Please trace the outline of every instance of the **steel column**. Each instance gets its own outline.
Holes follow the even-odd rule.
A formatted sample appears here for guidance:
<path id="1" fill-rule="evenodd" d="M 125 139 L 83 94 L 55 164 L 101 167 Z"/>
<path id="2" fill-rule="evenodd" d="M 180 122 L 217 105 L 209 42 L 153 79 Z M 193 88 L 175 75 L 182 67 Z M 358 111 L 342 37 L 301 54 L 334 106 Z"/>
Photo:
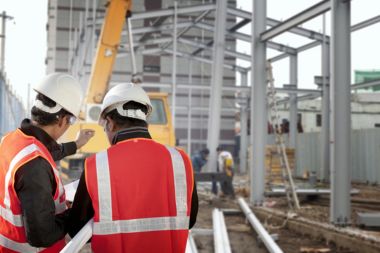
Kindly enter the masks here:
<path id="1" fill-rule="evenodd" d="M 289 118 L 290 123 L 289 128 L 289 132 L 290 136 L 289 141 L 289 146 L 296 149 L 297 139 L 297 116 L 298 112 L 297 105 L 298 107 L 297 99 L 297 95 L 295 94 L 290 94 Z M 291 85 L 293 85 L 292 88 L 297 89 L 298 83 L 297 77 L 298 75 L 298 60 L 297 55 L 290 55 L 289 59 L 290 67 L 290 76 L 289 80 Z"/>
<path id="2" fill-rule="evenodd" d="M 217 3 L 216 15 L 215 24 L 214 44 L 213 57 L 214 61 L 212 66 L 211 79 L 211 88 L 212 92 L 210 94 L 210 106 L 208 126 L 208 138 L 207 143 L 210 151 L 209 164 L 208 168 L 212 172 L 216 171 L 217 160 L 217 156 L 216 149 L 219 143 L 220 133 L 221 111 L 222 90 L 223 82 L 223 76 L 224 70 L 223 66 L 224 60 L 225 37 L 227 17 L 227 0 L 218 0 Z"/>
<path id="3" fill-rule="evenodd" d="M 331 73 L 331 82 L 332 86 L 331 95 L 332 110 L 331 123 L 331 165 L 331 185 L 332 191 L 331 198 L 330 221 L 337 225 L 344 226 L 349 224 L 351 219 L 350 191 L 351 151 L 351 122 L 350 99 L 351 56 L 350 19 L 350 1 L 344 0 L 331 0 L 332 18 Z"/>
<path id="4" fill-rule="evenodd" d="M 322 46 L 322 95 L 322 125 L 321 138 L 322 142 L 321 149 L 321 173 L 320 177 L 322 181 L 329 182 L 330 166 L 330 72 L 330 45 L 323 41 Z M 325 14 L 323 17 L 323 32 L 325 35 Z"/>
<path id="5" fill-rule="evenodd" d="M 172 92 L 171 97 L 172 95 L 172 101 L 171 105 L 172 109 L 172 119 L 173 129 L 175 129 L 176 121 L 176 109 L 175 111 L 176 103 L 176 86 L 177 66 L 177 25 L 176 27 L 177 21 L 177 5 L 178 5 L 177 1 L 174 1 L 174 17 L 173 24 L 174 22 L 173 37 L 173 53 L 172 72 Z"/>
<path id="6" fill-rule="evenodd" d="M 247 171 L 247 161 L 248 139 L 248 131 L 247 127 L 248 119 L 248 110 L 247 106 L 248 98 L 245 92 L 241 92 L 242 98 L 246 101 L 242 101 L 244 102 L 240 104 L 240 120 L 241 124 L 240 135 L 240 150 L 239 155 L 240 165 L 239 172 L 242 173 L 246 173 Z M 241 86 L 247 86 L 248 84 L 247 76 L 247 72 L 240 72 L 241 76 Z"/>
<path id="7" fill-rule="evenodd" d="M 191 123 L 192 119 L 192 89 L 189 89 L 188 92 L 188 119 L 187 140 L 187 152 L 190 156 L 191 155 L 191 151 L 192 125 Z M 189 60 L 189 82 L 191 85 L 192 81 L 192 74 L 193 76 L 192 69 L 193 67 L 192 60 Z"/>
<path id="8" fill-rule="evenodd" d="M 5 47 L 6 29 L 6 18 L 7 16 L 5 11 L 3 11 L 1 16 L 2 18 L 2 24 L 1 37 L 0 35 L 1 41 L 1 49 L 0 54 L 1 58 L 0 63 L 0 69 L 4 74 L 5 72 L 4 68 L 5 64 Z"/>
<path id="9" fill-rule="evenodd" d="M 265 31 L 266 27 L 266 1 L 254 0 L 252 16 L 253 23 L 252 28 L 252 63 L 251 105 L 251 141 L 252 145 L 251 154 L 251 190 L 250 201 L 256 205 L 261 205 L 264 200 L 265 178 L 265 168 L 264 164 L 265 154 L 265 149 L 267 138 L 267 102 L 266 98 L 267 94 L 266 69 L 266 45 L 265 41 L 261 41 L 261 33 Z"/>

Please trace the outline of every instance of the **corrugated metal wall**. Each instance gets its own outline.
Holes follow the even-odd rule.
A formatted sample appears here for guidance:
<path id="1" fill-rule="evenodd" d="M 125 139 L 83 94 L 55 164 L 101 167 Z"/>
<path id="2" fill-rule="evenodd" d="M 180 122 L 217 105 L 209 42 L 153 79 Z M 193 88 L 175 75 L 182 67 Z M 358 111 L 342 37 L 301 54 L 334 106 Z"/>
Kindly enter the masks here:
<path id="1" fill-rule="evenodd" d="M 374 183 L 380 183 L 380 129 L 366 129 L 362 130 L 352 130 L 352 146 L 351 150 L 352 156 L 352 180 L 356 181 Z M 306 133 L 302 134 L 299 134 L 298 138 L 297 157 L 297 168 L 296 173 L 300 177 L 305 170 L 312 171 L 316 171 L 318 176 L 320 172 L 320 133 Z"/>
<path id="2" fill-rule="evenodd" d="M 0 73 L 0 137 L 6 133 L 18 127 L 19 127 L 21 121 L 25 116 L 25 109 L 21 101 L 21 99 L 16 96 L 12 91 L 11 87 L 7 84 L 6 79 L 2 73 Z"/>

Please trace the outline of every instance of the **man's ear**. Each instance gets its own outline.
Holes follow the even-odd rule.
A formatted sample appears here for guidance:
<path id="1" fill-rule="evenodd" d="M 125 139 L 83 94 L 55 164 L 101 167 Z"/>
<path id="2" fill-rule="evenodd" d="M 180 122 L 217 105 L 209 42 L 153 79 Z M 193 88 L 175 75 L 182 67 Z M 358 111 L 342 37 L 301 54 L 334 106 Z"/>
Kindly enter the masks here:
<path id="1" fill-rule="evenodd" d="M 105 118 L 107 118 L 107 122 L 106 127 L 109 132 L 115 132 L 116 130 L 116 126 L 113 120 L 108 116 Z"/>
<path id="2" fill-rule="evenodd" d="M 67 119 L 66 120 L 66 116 L 60 116 L 58 119 L 58 126 L 61 127 L 62 127 Z"/>

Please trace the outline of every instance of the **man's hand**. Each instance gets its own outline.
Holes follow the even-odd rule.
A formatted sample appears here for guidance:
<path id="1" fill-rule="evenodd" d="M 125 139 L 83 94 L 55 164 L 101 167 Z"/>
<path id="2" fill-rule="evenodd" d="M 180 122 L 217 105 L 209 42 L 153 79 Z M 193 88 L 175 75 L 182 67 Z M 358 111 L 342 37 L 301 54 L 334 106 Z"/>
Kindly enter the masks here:
<path id="1" fill-rule="evenodd" d="M 82 147 L 94 136 L 95 132 L 94 130 L 90 129 L 83 129 L 79 131 L 77 135 L 78 136 L 76 141 L 75 142 L 77 146 L 77 149 L 80 149 Z"/>

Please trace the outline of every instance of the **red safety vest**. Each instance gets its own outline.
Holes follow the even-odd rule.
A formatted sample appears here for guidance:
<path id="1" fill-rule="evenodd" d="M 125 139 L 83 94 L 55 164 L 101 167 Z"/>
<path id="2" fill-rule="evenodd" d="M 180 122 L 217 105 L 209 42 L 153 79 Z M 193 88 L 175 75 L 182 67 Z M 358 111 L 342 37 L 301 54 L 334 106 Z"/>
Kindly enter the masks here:
<path id="1" fill-rule="evenodd" d="M 20 201 L 14 188 L 16 171 L 23 165 L 37 157 L 41 157 L 48 161 L 53 169 L 57 187 L 53 197 L 55 204 L 57 214 L 62 212 L 66 209 L 65 200 L 65 195 L 63 186 L 59 176 L 59 172 L 56 168 L 56 165 L 50 153 L 45 146 L 34 137 L 25 135 L 21 130 L 18 129 L 6 135 L 1 141 L 0 146 L 0 235 L 0 252 L 20 252 L 24 253 L 35 252 L 59 252 L 65 245 L 64 239 L 57 242 L 48 248 L 37 248 L 33 247 L 27 243 L 24 225 L 22 218 L 22 211 Z"/>
<path id="2" fill-rule="evenodd" d="M 170 253 L 185 252 L 186 244 L 188 236 L 189 220 L 193 187 L 193 173 L 190 160 L 184 152 L 171 147 L 167 147 L 149 139 L 136 138 L 120 142 L 106 150 L 86 159 L 85 168 L 86 183 L 95 213 L 94 217 L 93 234 L 91 242 L 93 252 L 127 252 L 142 253 L 161 252 Z"/>

